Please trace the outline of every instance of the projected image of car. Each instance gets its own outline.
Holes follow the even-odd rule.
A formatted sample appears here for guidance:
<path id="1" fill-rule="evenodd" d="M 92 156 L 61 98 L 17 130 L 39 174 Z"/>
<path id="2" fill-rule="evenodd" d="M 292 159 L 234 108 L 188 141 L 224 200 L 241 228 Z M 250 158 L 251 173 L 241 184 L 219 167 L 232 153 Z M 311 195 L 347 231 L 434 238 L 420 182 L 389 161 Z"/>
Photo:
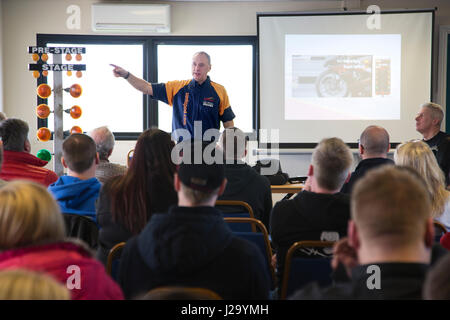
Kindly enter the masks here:
<path id="1" fill-rule="evenodd" d="M 348 55 L 318 56 L 292 55 L 293 81 L 293 97 L 373 97 L 372 75 L 373 56 L 369 55 Z M 382 80 L 384 84 L 389 84 L 389 80 Z M 386 76 L 390 73 L 389 69 L 386 73 Z M 387 88 L 384 93 L 388 92 Z"/>

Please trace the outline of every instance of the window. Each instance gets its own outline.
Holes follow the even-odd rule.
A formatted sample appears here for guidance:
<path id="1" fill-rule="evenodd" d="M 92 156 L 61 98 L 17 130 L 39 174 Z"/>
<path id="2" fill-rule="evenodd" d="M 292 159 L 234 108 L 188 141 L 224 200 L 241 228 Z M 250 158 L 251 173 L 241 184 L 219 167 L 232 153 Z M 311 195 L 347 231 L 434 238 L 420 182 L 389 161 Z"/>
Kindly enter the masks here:
<path id="1" fill-rule="evenodd" d="M 166 82 L 172 80 L 186 80 L 191 78 L 191 71 L 192 57 L 195 52 L 202 51 L 206 52 L 210 55 L 212 68 L 209 74 L 211 80 L 224 86 L 227 91 L 231 106 L 236 116 L 234 122 L 235 126 L 246 132 L 252 131 L 253 97 L 253 47 L 249 45 L 157 45 L 158 67 L 158 82 Z M 158 102 L 158 118 L 159 128 L 166 131 L 171 131 L 172 116 L 172 110 L 166 103 Z"/>
<path id="2" fill-rule="evenodd" d="M 83 113 L 79 119 L 72 119 L 68 113 L 64 113 L 64 130 L 68 131 L 72 126 L 78 125 L 85 133 L 98 126 L 107 125 L 114 133 L 117 140 L 135 140 L 142 131 L 150 127 L 156 127 L 171 132 L 172 108 L 151 99 L 134 88 L 124 80 L 113 76 L 111 63 L 131 71 L 134 75 L 148 80 L 153 83 L 188 79 L 192 78 L 191 71 L 192 55 L 198 51 L 207 51 L 212 60 L 212 69 L 209 74 L 212 80 L 226 87 L 232 109 L 236 115 L 235 125 L 245 131 L 252 131 L 256 123 L 255 116 L 256 96 L 255 86 L 256 72 L 255 68 L 256 38 L 247 36 L 241 37 L 188 37 L 98 36 L 76 35 L 38 35 L 37 46 L 86 47 L 86 52 L 80 62 L 74 60 L 68 61 L 62 55 L 62 63 L 80 63 L 87 64 L 81 78 L 76 78 L 75 71 L 70 77 L 63 71 L 63 87 L 67 88 L 76 83 L 82 86 L 84 92 L 80 98 L 73 98 L 67 93 L 63 92 L 63 109 L 68 110 L 74 105 L 81 106 Z M 52 113 L 47 120 L 38 119 L 38 127 L 46 126 L 53 131 L 54 118 Z M 53 75 L 50 71 L 48 77 L 39 77 L 38 83 L 46 82 L 53 88 Z M 38 98 L 37 104 L 46 103 L 53 110 L 54 93 L 47 100 Z M 49 54 L 48 63 L 52 63 L 53 55 Z"/>
<path id="3" fill-rule="evenodd" d="M 82 45 L 86 49 L 86 54 L 82 55 L 82 62 L 65 61 L 65 54 L 62 58 L 62 63 L 81 63 L 86 64 L 86 71 L 82 72 L 82 78 L 77 78 L 74 71 L 70 77 L 63 71 L 63 87 L 67 88 L 76 83 L 82 86 L 83 92 L 79 98 L 73 98 L 69 93 L 63 92 L 63 109 L 70 109 L 74 104 L 82 107 L 82 116 L 78 119 L 72 119 L 66 111 L 63 116 L 64 130 L 68 130 L 75 125 L 80 126 L 85 133 L 99 126 L 107 125 L 113 132 L 130 132 L 143 131 L 143 103 L 142 94 L 129 85 L 122 79 L 113 76 L 111 63 L 125 67 L 133 72 L 137 77 L 142 77 L 143 63 L 143 50 L 142 45 Z M 49 47 L 61 46 L 68 47 L 80 47 L 81 45 L 71 44 L 63 44 L 48 43 Z M 48 117 L 48 128 L 53 131 L 54 123 L 53 113 Z M 54 93 L 48 99 L 48 106 L 53 110 Z M 53 73 L 49 72 L 48 83 L 53 89 Z M 53 56 L 49 55 L 48 63 L 53 63 Z"/>

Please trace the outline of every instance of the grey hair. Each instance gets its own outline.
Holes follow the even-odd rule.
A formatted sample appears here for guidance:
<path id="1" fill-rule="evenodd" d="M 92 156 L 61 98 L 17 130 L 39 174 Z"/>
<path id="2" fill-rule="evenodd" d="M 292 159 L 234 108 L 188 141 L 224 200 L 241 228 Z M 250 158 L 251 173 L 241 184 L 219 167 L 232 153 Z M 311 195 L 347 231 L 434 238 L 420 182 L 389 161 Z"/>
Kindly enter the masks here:
<path id="1" fill-rule="evenodd" d="M 104 126 L 93 129 L 89 134 L 95 142 L 97 151 L 99 155 L 100 160 L 108 160 L 109 152 L 114 149 L 115 142 L 115 138 L 111 131 L 109 130 L 107 126 Z"/>

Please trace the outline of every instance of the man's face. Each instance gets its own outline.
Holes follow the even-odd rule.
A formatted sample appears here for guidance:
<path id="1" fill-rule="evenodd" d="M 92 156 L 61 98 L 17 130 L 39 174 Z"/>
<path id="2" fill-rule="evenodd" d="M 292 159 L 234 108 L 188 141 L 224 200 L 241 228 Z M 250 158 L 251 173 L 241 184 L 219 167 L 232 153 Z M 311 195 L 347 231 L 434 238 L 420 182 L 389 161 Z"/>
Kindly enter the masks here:
<path id="1" fill-rule="evenodd" d="M 419 133 L 423 133 L 428 131 L 428 130 L 434 126 L 437 120 L 433 120 L 431 116 L 431 113 L 429 109 L 425 107 L 422 107 L 418 113 L 415 119 L 416 123 L 416 129 Z"/>
<path id="2" fill-rule="evenodd" d="M 193 56 L 192 65 L 192 73 L 194 80 L 201 84 L 207 79 L 207 75 L 211 68 L 207 58 L 204 54 L 197 54 Z"/>

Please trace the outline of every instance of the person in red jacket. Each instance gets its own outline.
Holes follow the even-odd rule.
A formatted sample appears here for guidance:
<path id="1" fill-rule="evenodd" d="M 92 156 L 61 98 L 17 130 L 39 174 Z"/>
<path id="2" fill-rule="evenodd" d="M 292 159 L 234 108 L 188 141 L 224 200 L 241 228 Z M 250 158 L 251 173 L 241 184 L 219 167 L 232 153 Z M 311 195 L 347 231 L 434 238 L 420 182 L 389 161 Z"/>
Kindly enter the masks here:
<path id="1" fill-rule="evenodd" d="M 3 163 L 0 174 L 0 178 L 7 181 L 21 179 L 31 180 L 47 186 L 55 182 L 58 178 L 56 173 L 43 167 L 49 162 L 40 159 L 30 153 L 31 147 L 28 137 L 29 127 L 25 121 L 14 118 L 9 118 L 0 122 L 0 135 L 3 141 L 4 157 Z"/>
<path id="2" fill-rule="evenodd" d="M 69 289 L 73 300 L 112 300 L 123 299 L 123 293 L 119 286 L 106 273 L 102 264 L 93 258 L 92 254 L 84 243 L 78 240 L 65 239 L 65 230 L 64 221 L 58 205 L 51 195 L 43 186 L 31 181 L 13 181 L 0 188 L 0 270 L 25 269 L 49 274 Z"/>

